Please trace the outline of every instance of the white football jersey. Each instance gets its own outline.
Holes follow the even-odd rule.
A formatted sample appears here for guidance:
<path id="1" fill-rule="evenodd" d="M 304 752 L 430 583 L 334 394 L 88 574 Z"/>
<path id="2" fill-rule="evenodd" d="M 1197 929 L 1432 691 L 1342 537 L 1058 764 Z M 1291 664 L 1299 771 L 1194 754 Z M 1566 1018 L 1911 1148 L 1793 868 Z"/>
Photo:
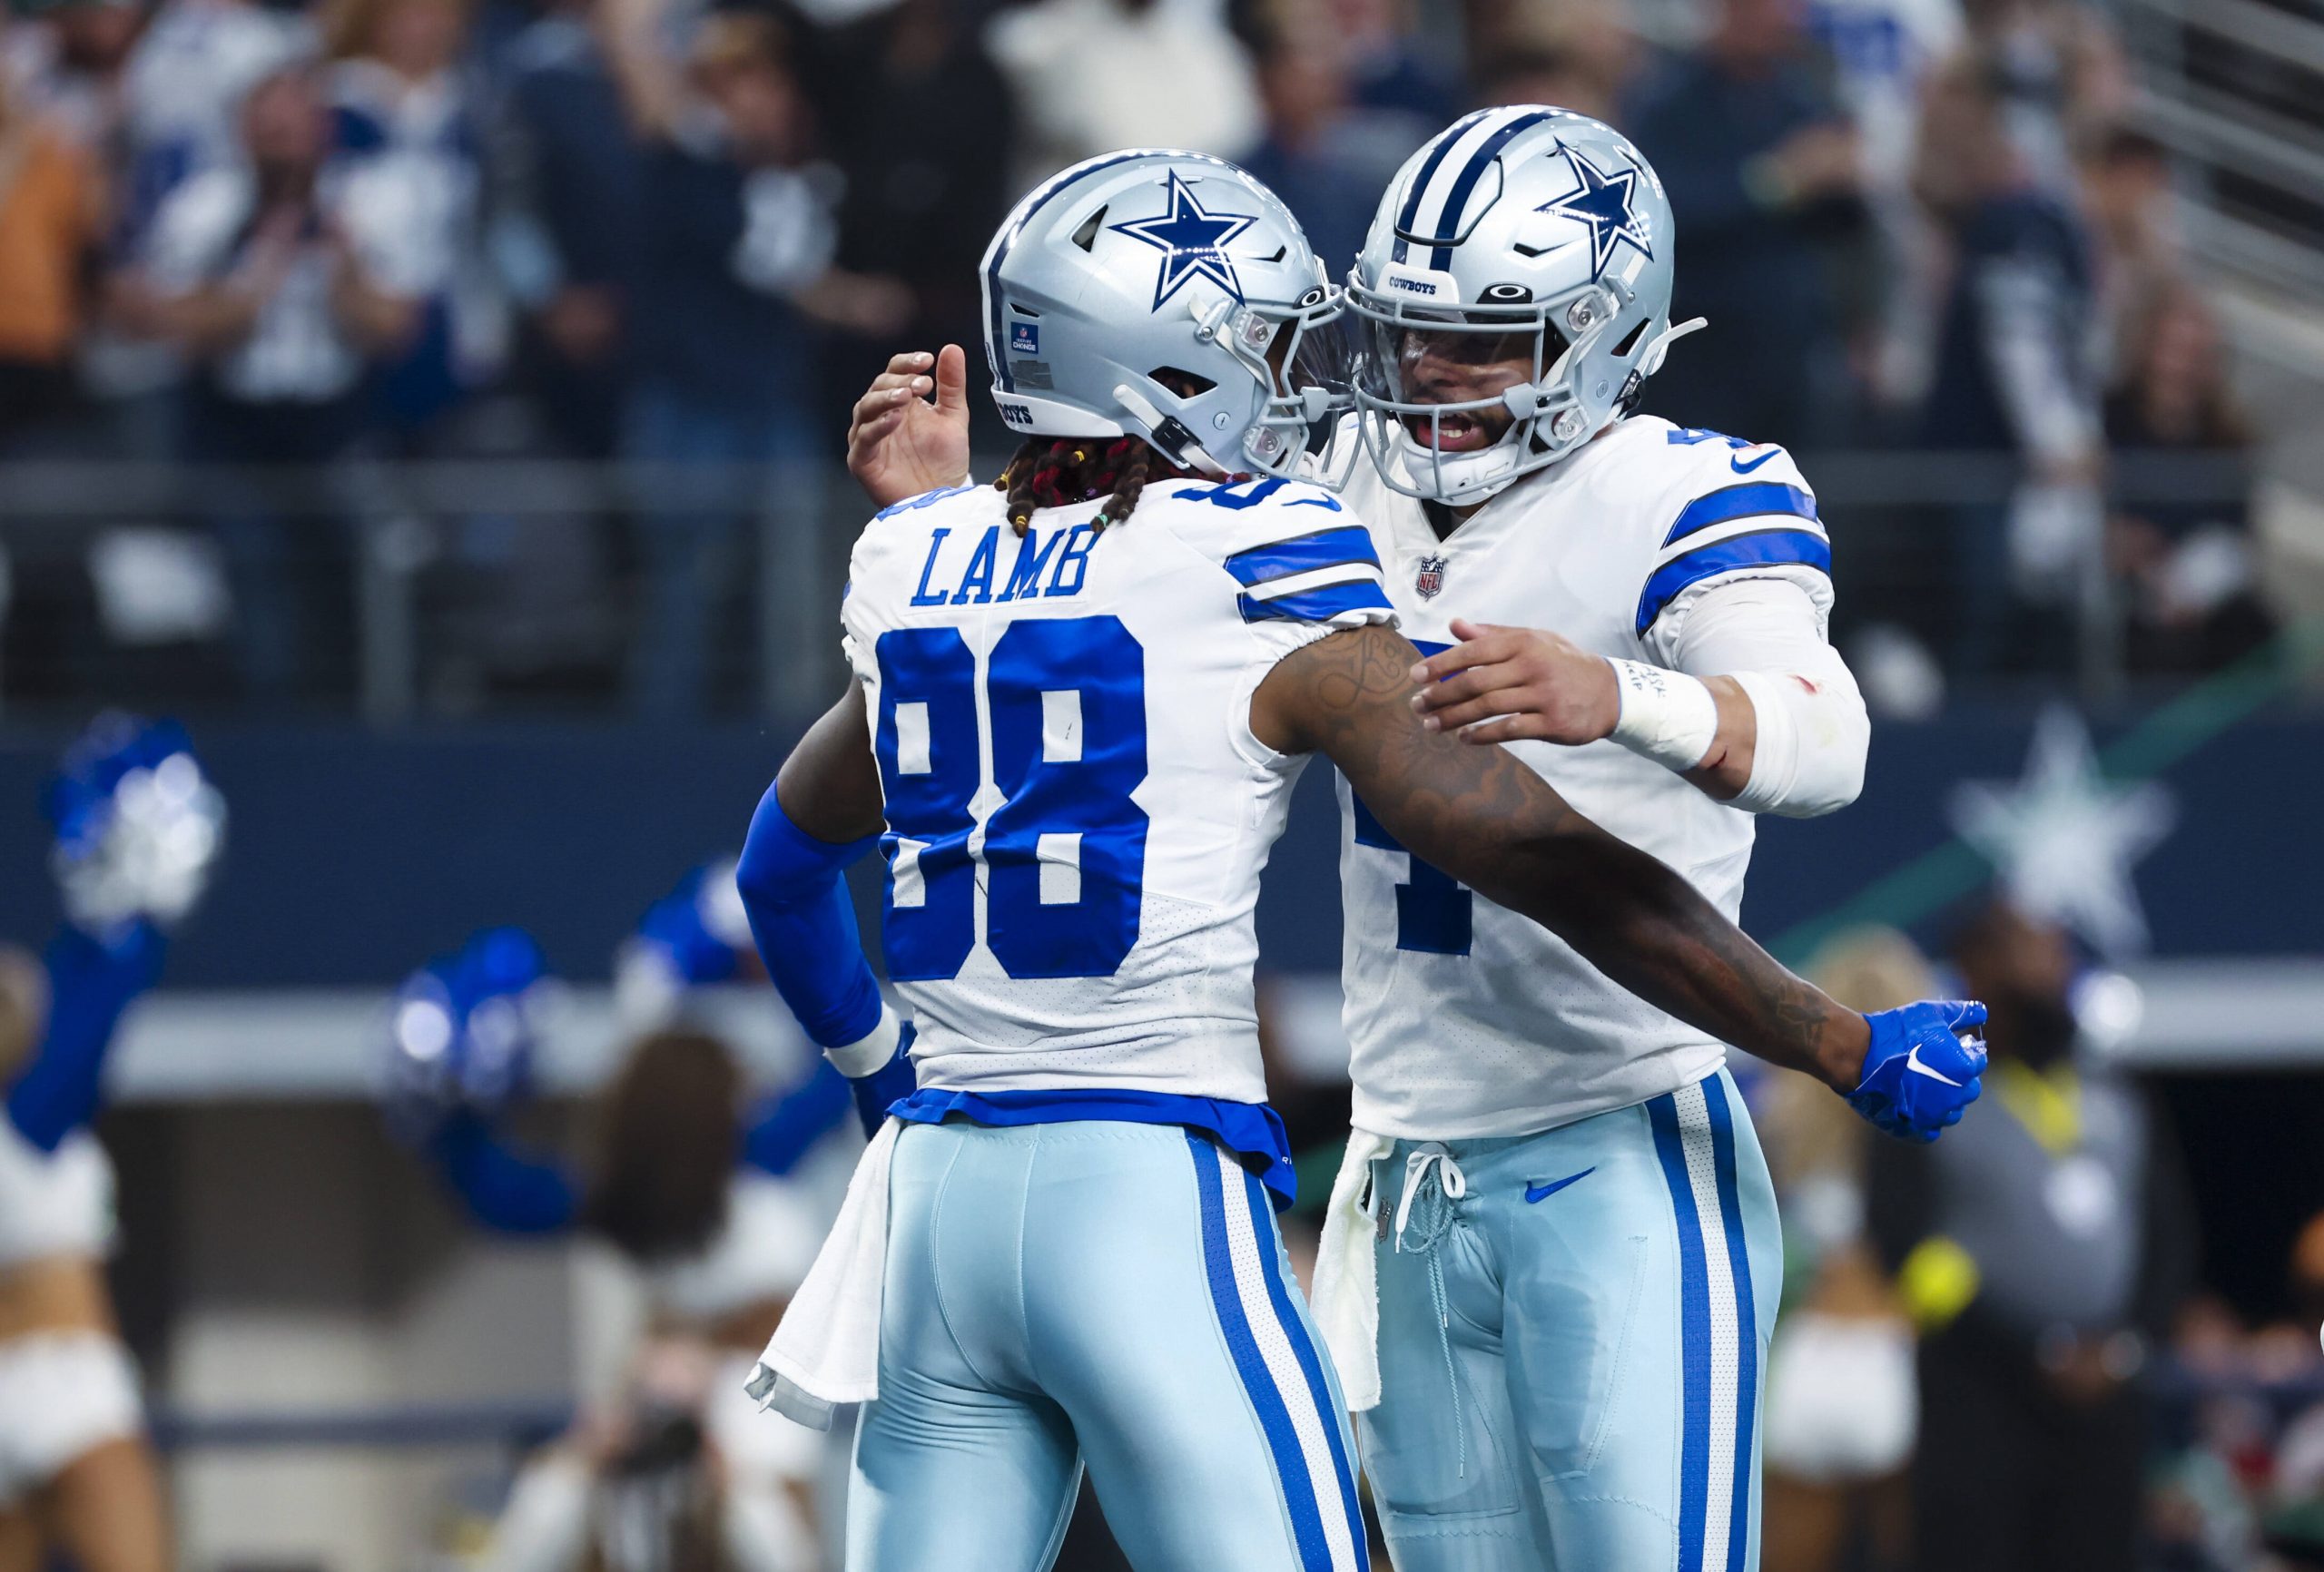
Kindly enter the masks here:
<path id="1" fill-rule="evenodd" d="M 1231 485 L 1170 479 L 1147 485 L 1130 519 L 1099 533 L 1091 523 L 1102 502 L 1039 511 L 1020 541 L 989 486 L 932 493 L 881 514 L 856 544 L 843 614 L 849 660 L 867 693 L 883 791 L 889 872 L 882 938 L 891 978 L 912 1011 L 921 1086 L 980 1092 L 1035 1088 L 1129 1089 L 1253 1103 L 1265 1101 L 1251 977 L 1259 876 L 1304 760 L 1273 752 L 1250 732 L 1249 704 L 1257 683 L 1284 655 L 1338 628 L 1393 620 L 1369 535 L 1325 490 L 1268 479 Z"/>
<path id="2" fill-rule="evenodd" d="M 1538 924 L 1491 903 L 1403 851 L 1351 794 L 1343 778 L 1344 980 L 1357 1127 L 1418 1140 L 1528 1134 L 1649 1099 L 1699 1080 L 1723 1062 L 1723 1046 L 1623 990 Z M 1545 628 L 1598 653 L 1670 667 L 1676 628 L 1704 588 L 1744 576 L 1781 576 L 1802 584 L 1824 617 L 1831 605 L 1828 543 L 1806 482 L 1786 451 L 1639 417 L 1620 420 L 1571 457 L 1501 493 L 1440 541 L 1419 503 L 1385 486 L 1369 464 L 1358 464 L 1344 492 L 1352 510 L 1368 520 L 1403 630 L 1429 653 L 1452 644 L 1451 620 Z M 1755 829 L 1751 814 L 1714 801 L 1664 766 L 1605 740 L 1578 748 L 1522 742 L 1510 749 L 1595 823 L 1680 871 L 1730 919 L 1738 915 Z"/>

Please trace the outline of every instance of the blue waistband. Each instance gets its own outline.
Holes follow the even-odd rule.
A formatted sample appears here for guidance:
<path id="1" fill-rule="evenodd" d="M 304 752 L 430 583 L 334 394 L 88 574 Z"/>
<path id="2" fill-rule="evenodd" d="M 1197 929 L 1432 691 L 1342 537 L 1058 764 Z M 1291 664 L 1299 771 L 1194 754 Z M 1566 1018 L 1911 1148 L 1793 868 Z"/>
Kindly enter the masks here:
<path id="1" fill-rule="evenodd" d="M 1277 1211 L 1289 1207 L 1295 1197 L 1296 1183 L 1285 1127 L 1272 1106 L 1156 1092 L 1112 1088 L 1003 1090 L 982 1094 L 923 1086 L 891 1105 L 889 1112 L 905 1122 L 936 1124 L 955 1114 L 983 1126 L 1011 1126 L 1088 1120 L 1177 1125 L 1209 1133 L 1239 1157 L 1258 1160 L 1257 1175 L 1272 1194 Z"/>

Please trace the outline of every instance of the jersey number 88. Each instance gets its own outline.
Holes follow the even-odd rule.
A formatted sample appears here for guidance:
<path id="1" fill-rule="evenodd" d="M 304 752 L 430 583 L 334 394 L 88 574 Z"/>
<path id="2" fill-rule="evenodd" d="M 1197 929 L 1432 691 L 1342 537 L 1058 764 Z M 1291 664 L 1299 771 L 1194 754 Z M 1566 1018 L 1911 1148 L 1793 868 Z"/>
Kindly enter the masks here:
<path id="1" fill-rule="evenodd" d="M 1130 796 L 1147 775 L 1143 648 L 1116 616 L 1015 622 L 993 645 L 980 694 L 976 658 L 955 628 L 891 630 L 876 644 L 881 685 L 875 738 L 889 828 L 881 843 L 890 867 L 881 938 L 891 977 L 897 981 L 946 980 L 959 974 L 977 943 L 976 889 L 986 888 L 984 941 L 1009 977 L 1022 979 L 1111 976 L 1137 940 L 1148 817 Z M 1000 798 L 977 837 L 979 801 L 989 790 Z"/>

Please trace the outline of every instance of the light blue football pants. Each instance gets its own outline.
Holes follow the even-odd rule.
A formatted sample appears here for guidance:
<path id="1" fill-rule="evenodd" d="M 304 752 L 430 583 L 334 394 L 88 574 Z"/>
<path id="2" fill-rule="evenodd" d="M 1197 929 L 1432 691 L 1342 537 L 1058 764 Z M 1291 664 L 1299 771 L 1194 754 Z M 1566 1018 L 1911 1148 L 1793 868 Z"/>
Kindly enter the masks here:
<path id="1" fill-rule="evenodd" d="M 903 1129 L 893 1160 L 877 1400 L 866 1405 L 859 1426 L 847 1519 L 847 1567 L 855 1572 L 1035 1572 L 1053 1560 L 1086 1463 L 1109 1527 L 1137 1572 L 1361 1572 L 1366 1564 L 1349 1437 L 1334 1378 L 1285 1256 L 1265 1188 L 1207 1137 L 1174 1126 L 1088 1121 L 991 1129 L 957 1120 Z"/>
<path id="2" fill-rule="evenodd" d="M 1378 1167 L 1381 1405 L 1360 1417 L 1364 1462 L 1399 1572 L 1749 1572 L 1758 1565 L 1758 1397 L 1780 1282 L 1780 1238 L 1771 1184 L 1749 1118 L 1725 1070 L 1679 1092 L 1532 1136 L 1430 1144 L 1402 1141 Z"/>

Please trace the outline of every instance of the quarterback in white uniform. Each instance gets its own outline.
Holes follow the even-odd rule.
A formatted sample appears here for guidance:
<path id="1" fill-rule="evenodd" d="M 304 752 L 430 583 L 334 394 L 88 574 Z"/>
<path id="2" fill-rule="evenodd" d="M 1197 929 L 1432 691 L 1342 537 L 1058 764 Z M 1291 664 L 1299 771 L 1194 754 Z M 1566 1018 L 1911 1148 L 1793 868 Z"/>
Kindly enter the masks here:
<path id="1" fill-rule="evenodd" d="M 1758 1565 L 1758 1393 L 1779 1286 L 1780 1243 L 1771 1187 L 1720 1043 L 1624 991 L 1551 937 L 1524 927 L 1403 851 L 1344 787 L 1345 982 L 1356 1125 L 1318 1281 L 1318 1304 L 1357 1407 L 1388 1537 L 1404 1567 L 1748 1568 Z M 1346 496 L 1372 525 L 1403 627 L 1431 658 L 1413 672 L 1425 723 L 1508 747 L 1601 825 L 1675 867 L 1731 918 L 1738 910 L 1758 811 L 1811 815 L 1846 805 L 1860 790 L 1868 725 L 1853 678 L 1827 643 L 1830 546 L 1809 486 L 1784 450 L 1630 413 L 1671 342 L 1672 215 L 1653 172 L 1629 142 L 1596 122 L 1540 107 L 1477 113 L 1416 152 L 1384 197 L 1347 294 L 1367 340 L 1356 392 L 1366 450 Z M 1855 1095 L 1862 1112 L 1908 1135 L 1936 1129 L 1879 1106 L 1876 1062 Z M 1356 1209 L 1393 1217 L 1376 1243 Z"/>

